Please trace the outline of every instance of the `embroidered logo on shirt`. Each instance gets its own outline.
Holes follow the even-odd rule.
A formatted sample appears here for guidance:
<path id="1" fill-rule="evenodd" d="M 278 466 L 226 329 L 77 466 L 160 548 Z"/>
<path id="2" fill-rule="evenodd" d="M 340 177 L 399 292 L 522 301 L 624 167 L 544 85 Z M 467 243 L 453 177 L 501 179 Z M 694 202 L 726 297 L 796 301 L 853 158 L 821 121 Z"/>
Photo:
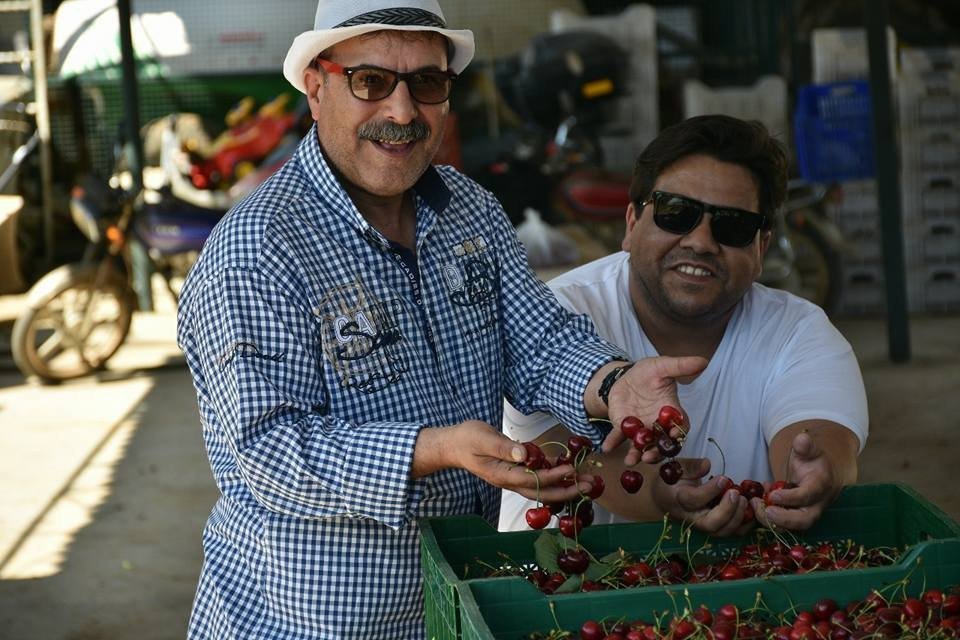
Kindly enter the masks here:
<path id="1" fill-rule="evenodd" d="M 396 318 L 400 311 L 400 301 L 379 301 L 358 281 L 330 289 L 326 298 L 321 302 L 318 314 L 322 322 L 322 344 L 325 357 L 331 363 L 345 387 L 355 388 L 365 393 L 373 393 L 400 379 L 409 368 L 400 345 L 403 340 Z"/>
<path id="2" fill-rule="evenodd" d="M 470 325 L 467 330 L 467 334 L 476 334 L 496 325 L 497 317 L 497 301 L 500 290 L 500 276 L 499 267 L 488 255 L 488 245 L 483 235 L 461 241 L 451 247 L 455 259 L 443 265 L 443 275 L 448 289 L 450 301 L 456 306 L 472 309 L 475 313 L 475 317 L 470 319 Z"/>

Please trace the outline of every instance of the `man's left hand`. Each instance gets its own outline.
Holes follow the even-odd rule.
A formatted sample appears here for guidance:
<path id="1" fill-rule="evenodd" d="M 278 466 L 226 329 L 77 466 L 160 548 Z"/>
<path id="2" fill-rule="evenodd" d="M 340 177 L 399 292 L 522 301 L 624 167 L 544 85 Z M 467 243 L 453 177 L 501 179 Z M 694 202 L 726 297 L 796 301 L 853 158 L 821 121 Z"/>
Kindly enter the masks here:
<path id="1" fill-rule="evenodd" d="M 804 431 L 794 436 L 791 444 L 792 452 L 788 456 L 786 477 L 796 483 L 796 487 L 775 489 L 769 493 L 770 504 L 766 504 L 762 498 L 755 498 L 751 501 L 758 522 L 767 527 L 774 526 L 792 530 L 806 530 L 814 524 L 837 495 L 841 486 L 834 474 L 833 466 L 824 448 L 808 433 Z"/>

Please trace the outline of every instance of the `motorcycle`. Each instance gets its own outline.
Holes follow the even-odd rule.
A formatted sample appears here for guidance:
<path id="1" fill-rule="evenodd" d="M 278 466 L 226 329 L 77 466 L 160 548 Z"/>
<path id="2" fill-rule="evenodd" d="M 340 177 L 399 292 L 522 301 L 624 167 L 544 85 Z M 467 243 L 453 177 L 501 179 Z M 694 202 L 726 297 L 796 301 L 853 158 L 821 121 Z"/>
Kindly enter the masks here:
<path id="1" fill-rule="evenodd" d="M 82 376 L 103 368 L 125 341 L 137 306 L 132 267 L 133 251 L 142 248 L 153 271 L 161 276 L 173 300 L 178 300 L 177 282 L 185 278 L 210 232 L 226 210 L 200 207 L 174 196 L 168 188 L 143 190 L 136 194 L 123 186 L 117 174 L 109 181 L 90 175 L 72 189 L 69 206 L 72 220 L 88 242 L 81 260 L 58 267 L 41 277 L 28 292 L 26 306 L 16 319 L 12 330 L 11 344 L 14 361 L 25 377 L 33 376 L 45 383 L 54 383 Z"/>
<path id="2" fill-rule="evenodd" d="M 608 98 L 618 95 L 622 79 L 620 69 L 606 65 L 615 45 L 598 35 L 549 34 L 535 39 L 525 53 L 497 62 L 496 85 L 507 103 L 524 116 L 525 124 L 518 137 L 475 177 L 498 197 L 515 226 L 521 227 L 530 208 L 547 224 L 579 224 L 611 251 L 619 250 L 625 227 L 625 212 L 628 205 L 631 176 L 605 169 L 596 129 Z M 837 188 L 791 179 L 786 200 L 775 222 L 773 241 L 765 257 L 760 283 L 799 295 L 822 307 L 830 315 L 840 299 L 842 282 L 841 255 L 847 248 L 841 233 L 825 212 L 827 200 L 840 196 Z M 569 68 L 565 77 L 546 84 L 539 75 L 549 68 L 553 73 L 572 57 L 582 61 Z M 536 91 L 544 84 L 571 88 L 558 96 Z M 609 92 L 588 91 L 586 87 L 608 86 Z M 595 53 L 588 56 L 585 47 Z"/>

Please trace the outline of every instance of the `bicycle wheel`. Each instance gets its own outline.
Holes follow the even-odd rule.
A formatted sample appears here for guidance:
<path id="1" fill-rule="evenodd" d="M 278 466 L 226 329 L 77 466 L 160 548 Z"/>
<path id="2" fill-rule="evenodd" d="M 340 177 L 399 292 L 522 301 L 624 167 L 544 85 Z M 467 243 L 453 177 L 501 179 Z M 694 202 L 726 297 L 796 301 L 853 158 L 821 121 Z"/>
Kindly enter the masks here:
<path id="1" fill-rule="evenodd" d="M 129 331 L 135 304 L 134 296 L 124 275 L 110 268 L 98 272 L 97 266 L 73 264 L 60 267 L 43 277 L 32 289 L 28 298 L 28 307 L 15 321 L 11 338 L 14 361 L 24 376 L 35 376 L 45 383 L 57 382 L 85 375 L 102 368 L 124 342 Z"/>

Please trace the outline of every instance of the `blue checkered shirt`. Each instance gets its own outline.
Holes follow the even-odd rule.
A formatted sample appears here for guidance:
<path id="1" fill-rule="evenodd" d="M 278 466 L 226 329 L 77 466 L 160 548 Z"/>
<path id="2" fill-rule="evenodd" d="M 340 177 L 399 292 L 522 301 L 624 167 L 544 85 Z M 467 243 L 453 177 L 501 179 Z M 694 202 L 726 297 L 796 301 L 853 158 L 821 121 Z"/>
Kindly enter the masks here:
<path id="1" fill-rule="evenodd" d="M 386 638 L 419 638 L 424 635 L 418 528 L 419 517 L 478 513 L 495 523 L 500 491 L 462 470 L 448 469 L 415 480 L 409 475 L 419 429 L 477 419 L 499 426 L 504 393 L 523 411 L 547 410 L 582 433 L 600 439 L 586 420 L 581 396 L 592 371 L 623 353 L 598 338 L 586 317 L 567 314 L 528 269 L 524 253 L 502 208 L 490 194 L 450 167 L 430 168 L 416 185 L 416 260 L 407 259 L 362 217 L 327 165 L 313 129 L 290 161 L 226 216 L 212 234 L 183 289 L 177 335 L 194 378 L 209 461 L 221 494 L 203 532 L 205 558 L 190 623 L 189 638 Z"/>

